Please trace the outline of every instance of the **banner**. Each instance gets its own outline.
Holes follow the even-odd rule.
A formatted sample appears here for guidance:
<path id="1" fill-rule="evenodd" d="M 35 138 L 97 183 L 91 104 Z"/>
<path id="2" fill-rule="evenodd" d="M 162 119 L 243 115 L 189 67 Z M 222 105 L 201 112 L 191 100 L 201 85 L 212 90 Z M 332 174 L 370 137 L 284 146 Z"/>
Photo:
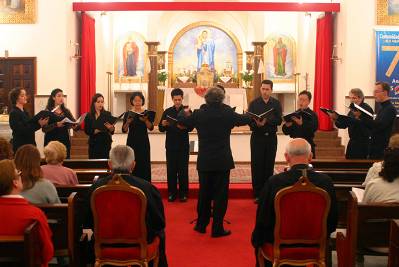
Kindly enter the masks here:
<path id="1" fill-rule="evenodd" d="M 396 108 L 399 115 L 399 68 L 398 64 L 399 60 L 399 31 L 376 31 L 376 81 L 380 81 L 387 82 L 391 87 L 390 95 L 392 103 Z"/>

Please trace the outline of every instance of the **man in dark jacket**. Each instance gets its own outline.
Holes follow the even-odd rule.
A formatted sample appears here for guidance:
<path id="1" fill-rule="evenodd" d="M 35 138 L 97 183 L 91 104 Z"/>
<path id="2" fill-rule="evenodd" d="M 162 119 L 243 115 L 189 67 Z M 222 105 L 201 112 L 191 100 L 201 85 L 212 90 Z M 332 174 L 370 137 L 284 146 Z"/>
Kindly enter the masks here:
<path id="1" fill-rule="evenodd" d="M 200 187 L 197 210 L 198 214 L 198 220 L 194 229 L 201 233 L 205 233 L 207 225 L 209 224 L 211 215 L 211 202 L 214 201 L 213 210 L 213 214 L 212 237 L 219 237 L 228 235 L 232 232 L 223 228 L 223 220 L 227 209 L 229 181 L 230 170 L 234 168 L 234 164 L 230 144 L 230 136 L 232 128 L 250 123 L 251 118 L 235 113 L 232 108 L 226 105 L 222 104 L 225 96 L 223 90 L 216 87 L 209 89 L 205 96 L 206 105 L 195 111 L 186 117 L 179 117 L 179 121 L 188 127 L 194 127 L 198 130 L 199 146 L 197 165 Z"/>
<path id="2" fill-rule="evenodd" d="M 189 137 L 188 132 L 192 131 L 193 128 L 188 128 L 178 123 L 177 120 L 178 115 L 183 109 L 183 92 L 179 87 L 172 90 L 171 95 L 174 105 L 168 108 L 163 112 L 159 126 L 159 132 L 166 132 L 166 139 L 165 143 L 167 167 L 167 173 L 168 195 L 169 193 L 168 201 L 172 202 L 176 199 L 178 190 L 177 189 L 177 181 L 179 184 L 179 197 L 181 202 L 187 201 L 189 180 L 188 175 L 189 149 Z"/>
<path id="3" fill-rule="evenodd" d="M 257 251 L 264 243 L 273 243 L 274 239 L 275 216 L 274 203 L 276 194 L 282 189 L 295 184 L 301 176 L 304 168 L 308 169 L 312 156 L 310 144 L 305 140 L 301 138 L 297 138 L 290 141 L 286 149 L 285 156 L 286 160 L 290 167 L 290 170 L 276 175 L 274 175 L 267 180 L 260 196 L 259 205 L 257 210 L 255 227 L 252 234 L 252 244 Z M 308 177 L 311 183 L 320 188 L 325 190 L 329 194 L 331 202 L 327 222 L 327 230 L 328 236 L 335 231 L 337 223 L 337 204 L 334 186 L 332 180 L 329 176 L 309 170 L 308 172 Z M 267 266 L 272 266 L 269 261 Z"/>
<path id="4" fill-rule="evenodd" d="M 133 149 L 125 145 L 119 145 L 111 149 L 109 165 L 112 170 L 113 174 L 103 178 L 98 179 L 89 189 L 87 197 L 87 205 L 88 209 L 86 223 L 86 228 L 93 229 L 93 216 L 90 207 L 91 194 L 98 188 L 108 183 L 112 178 L 114 174 L 120 174 L 127 183 L 142 190 L 146 197 L 147 201 L 146 221 L 147 233 L 147 242 L 151 243 L 157 235 L 160 239 L 160 251 L 159 266 L 167 267 L 167 261 L 165 253 L 165 235 L 164 231 L 165 227 L 165 218 L 163 205 L 160 193 L 152 184 L 140 178 L 129 175 L 135 166 L 135 157 Z"/>

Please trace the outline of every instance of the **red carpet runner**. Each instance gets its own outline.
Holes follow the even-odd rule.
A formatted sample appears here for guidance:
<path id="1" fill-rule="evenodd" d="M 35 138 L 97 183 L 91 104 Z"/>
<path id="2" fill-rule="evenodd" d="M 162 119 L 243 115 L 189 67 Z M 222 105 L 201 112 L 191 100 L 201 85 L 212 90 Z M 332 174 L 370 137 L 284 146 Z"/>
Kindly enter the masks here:
<path id="1" fill-rule="evenodd" d="M 231 222 L 231 224 L 225 224 L 225 228 L 233 231 L 231 236 L 220 238 L 210 238 L 211 225 L 208 226 L 206 234 L 199 234 L 193 230 L 194 224 L 189 223 L 196 218 L 196 207 L 197 199 L 192 198 L 186 203 L 177 202 L 171 203 L 164 201 L 167 227 L 166 228 L 166 251 L 169 263 L 169 267 L 250 267 L 255 266 L 255 260 L 254 251 L 250 242 L 251 233 L 254 225 L 256 210 L 256 206 L 251 199 L 247 198 L 243 199 L 230 199 L 227 212 L 225 219 Z"/>

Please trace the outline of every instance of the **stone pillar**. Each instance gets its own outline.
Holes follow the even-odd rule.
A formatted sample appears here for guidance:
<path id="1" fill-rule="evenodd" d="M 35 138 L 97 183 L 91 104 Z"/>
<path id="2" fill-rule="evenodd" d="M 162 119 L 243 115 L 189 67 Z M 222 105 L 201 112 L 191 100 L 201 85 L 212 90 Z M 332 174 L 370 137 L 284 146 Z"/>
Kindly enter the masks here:
<path id="1" fill-rule="evenodd" d="M 259 90 L 261 86 L 262 77 L 263 73 L 257 73 L 259 67 L 259 63 L 261 59 L 264 63 L 263 55 L 264 51 L 264 46 L 267 42 L 251 42 L 254 47 L 254 63 L 253 67 L 254 71 L 253 88 L 253 98 L 256 98 L 260 96 L 260 94 Z"/>
<path id="2" fill-rule="evenodd" d="M 147 99 L 148 103 L 148 109 L 150 110 L 157 111 L 157 84 L 158 86 L 157 71 L 158 67 L 157 62 L 158 53 L 157 52 L 157 46 L 161 43 L 157 42 L 145 42 L 148 47 L 148 55 L 150 63 L 151 69 L 150 73 L 148 75 L 148 95 Z M 161 116 L 163 114 L 158 114 L 158 111 L 156 115 L 157 118 Z"/>

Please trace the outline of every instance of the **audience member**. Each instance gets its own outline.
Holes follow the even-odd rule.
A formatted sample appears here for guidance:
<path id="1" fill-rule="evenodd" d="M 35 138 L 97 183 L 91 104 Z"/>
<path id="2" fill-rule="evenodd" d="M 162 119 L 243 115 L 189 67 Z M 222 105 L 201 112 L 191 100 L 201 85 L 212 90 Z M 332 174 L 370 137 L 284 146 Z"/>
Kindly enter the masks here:
<path id="1" fill-rule="evenodd" d="M 365 186 L 370 182 L 375 179 L 381 178 L 380 173 L 382 169 L 383 161 L 378 161 L 380 162 L 375 162 L 370 169 L 369 169 L 367 174 L 365 180 L 362 185 Z M 399 134 L 395 134 L 390 137 L 388 147 L 392 149 L 399 149 Z"/>
<path id="2" fill-rule="evenodd" d="M 47 165 L 40 166 L 43 172 L 43 177 L 47 179 L 56 185 L 74 185 L 78 184 L 77 174 L 72 169 L 62 166 L 62 164 L 65 159 L 67 155 L 67 151 L 65 145 L 58 141 L 51 141 L 44 149 L 45 158 Z"/>
<path id="3" fill-rule="evenodd" d="M 0 160 L 7 159 L 12 159 L 13 157 L 13 152 L 12 148 L 11 143 L 6 140 L 5 138 L 1 137 L 0 138 Z"/>
<path id="4" fill-rule="evenodd" d="M 366 188 L 363 199 L 363 202 L 382 202 L 386 203 L 393 202 L 399 203 L 399 147 L 388 147 L 384 153 L 384 159 L 382 163 L 382 168 L 379 173 L 379 177 L 373 179 L 367 183 Z M 396 139 L 398 139 L 399 135 L 396 135 Z"/>
<path id="5" fill-rule="evenodd" d="M 112 175 L 98 179 L 90 188 L 87 197 L 87 208 L 88 208 L 86 224 L 87 228 L 93 229 L 93 216 L 90 210 L 90 201 L 92 193 L 98 188 L 107 184 L 112 178 L 114 174 L 120 174 L 127 183 L 142 190 L 147 198 L 146 225 L 147 227 L 147 242 L 151 243 L 157 235 L 160 239 L 160 252 L 159 267 L 167 267 L 167 261 L 165 253 L 165 218 L 163 205 L 159 191 L 149 182 L 143 179 L 133 176 L 130 174 L 133 170 L 135 166 L 135 153 L 131 147 L 124 145 L 119 145 L 111 149 L 109 157 L 109 166 L 112 170 Z"/>
<path id="6" fill-rule="evenodd" d="M 23 235 L 26 228 L 36 220 L 38 223 L 38 230 L 40 238 L 35 245 L 40 246 L 41 250 L 41 258 L 42 266 L 48 266 L 48 262 L 52 259 L 54 251 L 51 237 L 52 233 L 47 222 L 47 218 L 41 210 L 29 204 L 20 194 L 23 188 L 20 172 L 16 170 L 15 166 L 12 160 L 5 159 L 0 161 L 0 216 L 1 220 L 0 235 L 5 236 Z"/>
<path id="7" fill-rule="evenodd" d="M 252 243 L 256 250 L 266 242 L 273 243 L 274 239 L 275 214 L 274 207 L 274 200 L 276 195 L 280 190 L 296 183 L 301 175 L 304 168 L 308 169 L 312 156 L 310 144 L 304 139 L 301 138 L 291 139 L 286 148 L 285 157 L 290 167 L 290 170 L 284 172 L 270 177 L 266 182 L 260 196 L 259 205 L 257 211 L 255 227 L 252 234 Z M 330 209 L 327 220 L 327 226 L 328 236 L 335 231 L 337 223 L 337 204 L 334 186 L 332 180 L 329 176 L 310 170 L 308 172 L 308 177 L 311 183 L 320 188 L 324 189 L 330 196 L 331 202 Z M 272 266 L 269 261 L 266 266 Z"/>
<path id="8" fill-rule="evenodd" d="M 32 145 L 22 145 L 17 151 L 15 155 L 15 164 L 17 169 L 21 171 L 21 175 L 23 184 L 23 191 L 21 195 L 25 198 L 31 203 L 36 204 L 45 204 L 60 203 L 56 189 L 54 185 L 48 180 L 43 178 L 43 174 L 40 165 L 41 158 L 40 153 L 36 147 Z"/>

